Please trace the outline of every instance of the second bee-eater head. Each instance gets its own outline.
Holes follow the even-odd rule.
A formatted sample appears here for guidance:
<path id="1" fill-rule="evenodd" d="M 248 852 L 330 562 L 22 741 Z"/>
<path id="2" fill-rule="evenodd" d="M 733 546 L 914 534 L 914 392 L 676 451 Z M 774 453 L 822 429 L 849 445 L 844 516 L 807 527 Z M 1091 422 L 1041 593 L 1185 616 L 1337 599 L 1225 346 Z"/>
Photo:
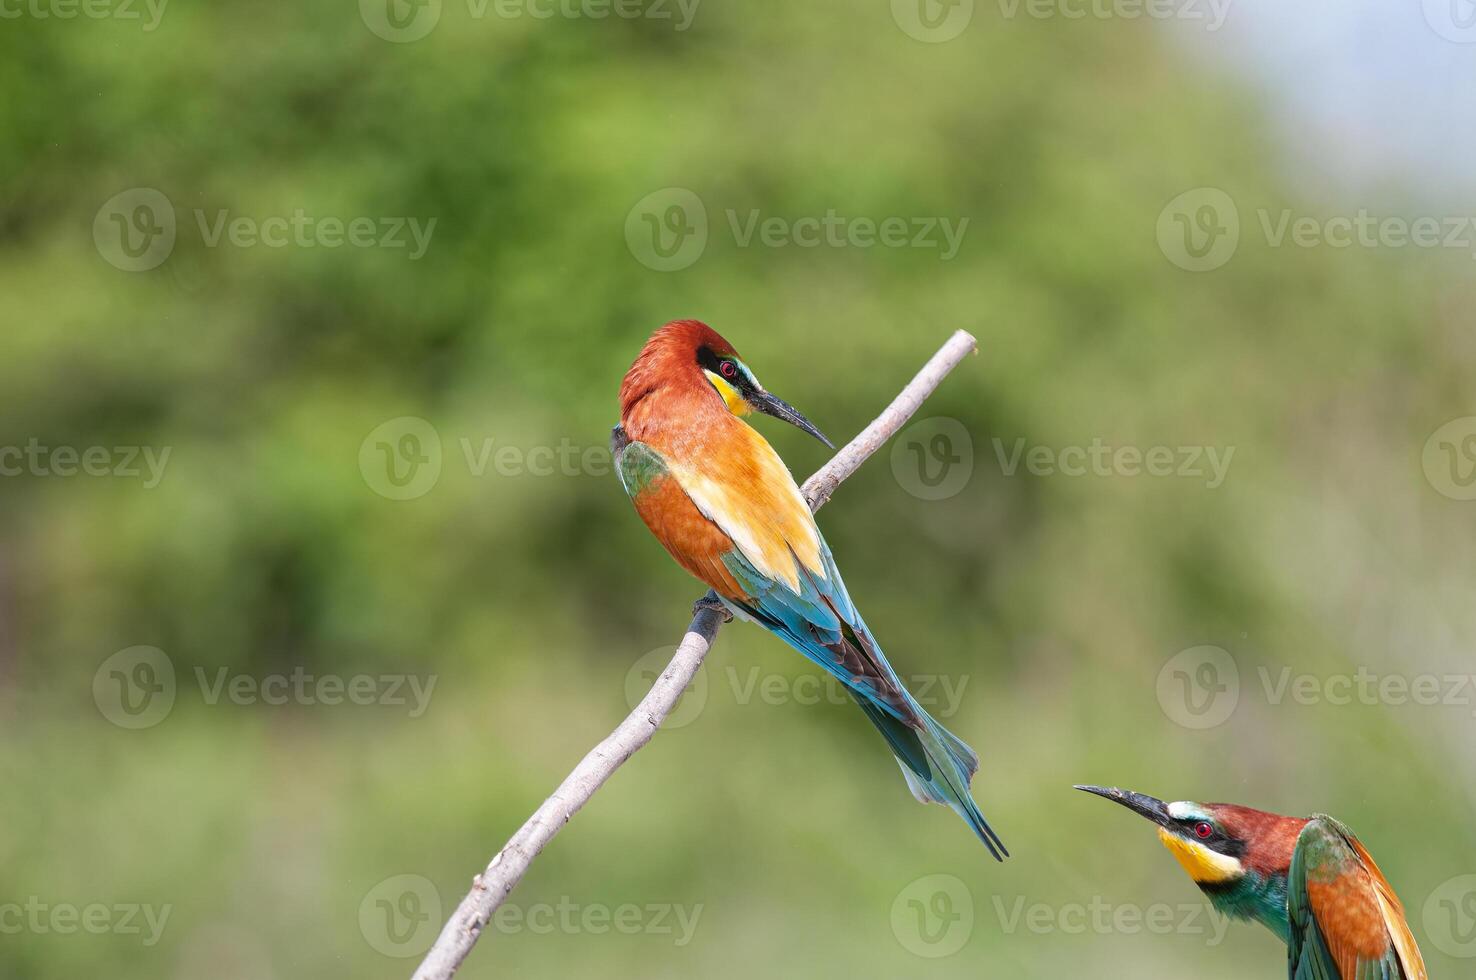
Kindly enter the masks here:
<path id="1" fill-rule="evenodd" d="M 730 414 L 741 416 L 756 412 L 782 419 L 810 434 L 830 448 L 835 448 L 818 428 L 796 409 L 764 388 L 730 343 L 710 327 L 696 320 L 678 320 L 664 325 L 653 334 L 625 377 L 620 392 L 622 420 L 626 420 L 639 403 L 662 391 L 698 399 L 698 404 L 720 405 Z"/>
<path id="2" fill-rule="evenodd" d="M 1228 915 L 1259 920 L 1284 937 L 1287 930 L 1286 895 L 1287 876 L 1299 833 L 1308 821 L 1279 815 L 1237 805 L 1186 801 L 1170 802 L 1119 788 L 1079 785 L 1074 788 L 1117 802 L 1155 824 L 1160 841 L 1217 908 Z"/>

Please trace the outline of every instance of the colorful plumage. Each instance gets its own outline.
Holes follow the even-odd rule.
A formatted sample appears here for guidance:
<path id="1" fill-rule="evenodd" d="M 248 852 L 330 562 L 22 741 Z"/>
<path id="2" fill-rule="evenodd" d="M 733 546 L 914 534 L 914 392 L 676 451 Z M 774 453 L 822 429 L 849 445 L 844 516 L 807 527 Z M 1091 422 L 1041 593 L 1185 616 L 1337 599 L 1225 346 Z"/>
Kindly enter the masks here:
<path id="1" fill-rule="evenodd" d="M 1426 970 L 1398 897 L 1366 850 L 1348 828 L 1326 814 L 1297 819 L 1230 804 L 1168 803 L 1135 792 L 1091 786 L 1075 787 L 1115 801 L 1156 823 L 1160 839 L 1219 911 L 1229 916 L 1262 922 L 1288 944 L 1288 974 L 1291 980 L 1427 980 Z"/>
<path id="2" fill-rule="evenodd" d="M 651 337 L 625 377 L 620 390 L 621 423 L 611 434 L 617 473 L 642 520 L 682 567 L 708 585 L 728 612 L 763 625 L 843 683 L 894 751 L 910 789 L 920 801 L 946 804 L 960 814 L 997 859 L 1008 853 L 970 796 L 970 782 L 979 765 L 976 753 L 927 714 L 900 682 L 850 598 L 829 550 L 792 475 L 773 448 L 741 417 L 755 411 L 784 419 L 831 445 L 805 417 L 762 388 L 728 342 L 701 322 L 686 320 L 666 324 Z"/>

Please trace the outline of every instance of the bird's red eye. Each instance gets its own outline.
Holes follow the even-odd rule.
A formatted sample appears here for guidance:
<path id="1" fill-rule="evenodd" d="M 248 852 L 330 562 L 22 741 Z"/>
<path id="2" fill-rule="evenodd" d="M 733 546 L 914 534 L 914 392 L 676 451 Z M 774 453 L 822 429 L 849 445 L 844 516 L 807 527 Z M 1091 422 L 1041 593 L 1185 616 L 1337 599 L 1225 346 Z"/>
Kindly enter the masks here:
<path id="1" fill-rule="evenodd" d="M 731 379 L 735 377 L 737 373 L 736 365 L 731 361 L 724 361 L 720 363 L 720 373 L 724 378 Z"/>
<path id="2" fill-rule="evenodd" d="M 1212 825 L 1206 822 L 1200 822 L 1195 825 L 1194 830 L 1197 837 L 1203 840 L 1211 837 L 1214 833 L 1214 829 Z"/>

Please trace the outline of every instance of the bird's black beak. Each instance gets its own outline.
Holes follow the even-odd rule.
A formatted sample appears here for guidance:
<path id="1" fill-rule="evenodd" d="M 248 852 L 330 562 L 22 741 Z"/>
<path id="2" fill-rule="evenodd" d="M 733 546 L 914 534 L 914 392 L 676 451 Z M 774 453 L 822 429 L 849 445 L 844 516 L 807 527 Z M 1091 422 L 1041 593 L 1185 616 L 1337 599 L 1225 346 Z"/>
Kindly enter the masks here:
<path id="1" fill-rule="evenodd" d="M 835 448 L 829 439 L 807 418 L 783 400 L 763 390 L 745 393 L 746 400 L 758 412 L 787 421 L 816 438 L 829 448 Z"/>
<path id="2" fill-rule="evenodd" d="M 1094 794 L 1116 802 L 1135 812 L 1160 826 L 1170 827 L 1173 823 L 1166 804 L 1161 800 L 1142 794 L 1117 788 L 1107 788 L 1089 785 L 1076 785 L 1075 789 Z"/>

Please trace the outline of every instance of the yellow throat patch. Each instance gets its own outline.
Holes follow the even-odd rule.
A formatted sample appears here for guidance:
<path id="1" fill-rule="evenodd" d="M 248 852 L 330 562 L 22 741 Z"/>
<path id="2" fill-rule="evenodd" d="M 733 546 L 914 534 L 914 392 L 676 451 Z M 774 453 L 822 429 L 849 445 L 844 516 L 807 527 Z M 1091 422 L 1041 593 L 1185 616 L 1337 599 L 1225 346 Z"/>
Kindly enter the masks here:
<path id="1" fill-rule="evenodd" d="M 737 390 L 723 378 L 714 372 L 703 369 L 703 372 L 713 386 L 723 398 L 728 409 L 733 415 L 742 416 L 750 413 L 753 409 Z"/>
<path id="2" fill-rule="evenodd" d="M 1199 843 L 1188 840 L 1161 827 L 1158 831 L 1161 842 L 1175 857 L 1195 882 L 1209 884 L 1227 881 L 1241 876 L 1244 871 L 1239 861 L 1232 857 L 1212 850 Z"/>

